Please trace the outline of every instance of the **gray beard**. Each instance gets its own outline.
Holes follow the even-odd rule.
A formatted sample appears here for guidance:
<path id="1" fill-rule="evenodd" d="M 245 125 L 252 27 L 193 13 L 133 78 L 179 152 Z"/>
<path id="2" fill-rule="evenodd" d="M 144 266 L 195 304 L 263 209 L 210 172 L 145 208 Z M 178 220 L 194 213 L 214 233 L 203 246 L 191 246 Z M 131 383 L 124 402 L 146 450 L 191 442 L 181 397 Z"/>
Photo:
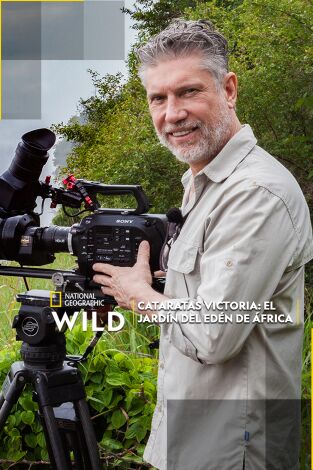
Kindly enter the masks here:
<path id="1" fill-rule="evenodd" d="M 227 141 L 231 124 L 231 117 L 225 109 L 221 109 L 219 117 L 214 128 L 199 121 L 187 121 L 178 125 L 166 126 L 164 130 L 161 133 L 157 132 L 157 134 L 161 144 L 170 150 L 173 155 L 180 161 L 186 163 L 196 163 L 205 161 L 209 162 L 219 153 Z M 200 129 L 201 135 L 196 143 L 190 144 L 187 143 L 175 146 L 168 141 L 167 134 L 169 132 L 174 132 L 178 129 L 190 128 L 192 127 L 197 127 Z"/>

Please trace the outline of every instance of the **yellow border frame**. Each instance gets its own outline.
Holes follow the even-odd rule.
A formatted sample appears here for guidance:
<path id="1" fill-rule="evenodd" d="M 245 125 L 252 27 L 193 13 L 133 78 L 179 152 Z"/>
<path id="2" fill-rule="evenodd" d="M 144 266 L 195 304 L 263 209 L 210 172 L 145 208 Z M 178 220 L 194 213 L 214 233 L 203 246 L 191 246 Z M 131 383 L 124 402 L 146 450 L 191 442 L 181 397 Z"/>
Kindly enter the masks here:
<path id="1" fill-rule="evenodd" d="M 50 291 L 50 306 L 51 308 L 55 308 L 62 307 L 62 292 L 58 291 Z M 59 296 L 59 302 L 58 304 L 54 304 L 53 301 L 53 296 L 54 294 L 58 294 Z"/>

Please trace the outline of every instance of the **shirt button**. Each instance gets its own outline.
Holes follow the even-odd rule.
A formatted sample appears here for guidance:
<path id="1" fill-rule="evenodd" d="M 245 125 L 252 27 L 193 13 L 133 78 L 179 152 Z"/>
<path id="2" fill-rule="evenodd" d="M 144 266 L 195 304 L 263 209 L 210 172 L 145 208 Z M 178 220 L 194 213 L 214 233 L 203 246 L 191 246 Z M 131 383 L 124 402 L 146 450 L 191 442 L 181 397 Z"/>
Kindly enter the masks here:
<path id="1" fill-rule="evenodd" d="M 233 265 L 233 264 L 232 260 L 227 260 L 226 263 L 227 268 L 228 267 L 232 267 Z"/>

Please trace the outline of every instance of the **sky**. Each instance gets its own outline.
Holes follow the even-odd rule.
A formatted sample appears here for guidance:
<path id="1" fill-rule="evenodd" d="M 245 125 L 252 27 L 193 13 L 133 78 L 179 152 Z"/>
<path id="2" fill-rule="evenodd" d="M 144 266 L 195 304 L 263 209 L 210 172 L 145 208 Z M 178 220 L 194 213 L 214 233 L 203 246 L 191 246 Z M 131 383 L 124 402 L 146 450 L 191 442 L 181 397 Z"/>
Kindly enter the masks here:
<path id="1" fill-rule="evenodd" d="M 101 23 L 92 18 L 94 28 L 90 28 L 90 21 L 84 31 L 91 31 L 87 38 L 85 34 L 83 45 L 84 49 L 82 53 L 88 59 L 66 60 L 68 59 L 54 60 L 51 51 L 51 38 L 48 33 L 48 26 L 43 21 L 41 26 L 47 33 L 41 44 L 41 54 L 45 57 L 51 57 L 50 60 L 35 61 L 40 64 L 41 86 L 41 119 L 4 119 L 0 121 L 0 175 L 7 169 L 14 155 L 17 144 L 24 133 L 34 129 L 45 127 L 49 128 L 54 123 L 67 122 L 69 118 L 77 113 L 77 108 L 80 98 L 86 99 L 94 93 L 90 75 L 86 69 L 92 69 L 99 72 L 102 77 L 107 73 L 126 72 L 125 58 L 136 38 L 136 31 L 131 28 L 131 21 L 128 15 L 124 15 L 124 57 L 117 60 L 108 59 L 97 60 L 89 56 L 110 56 L 110 50 L 114 49 L 113 44 L 103 36 L 105 28 L 101 28 Z M 5 60 L 14 63 L 14 67 L 9 70 L 23 79 L 23 86 L 30 90 L 29 95 L 36 86 L 36 80 L 27 75 L 27 70 L 30 70 L 35 62 L 31 62 L 32 56 L 29 61 L 12 60 L 16 48 L 12 47 L 9 36 L 7 42 L 8 46 Z M 101 43 L 105 41 L 106 51 L 91 49 L 92 41 L 87 42 L 91 35 L 95 34 L 92 29 L 99 31 Z M 53 150 L 48 162 L 45 166 L 42 175 L 43 179 L 46 174 L 52 174 L 55 170 L 53 162 Z M 18 104 L 18 88 L 10 98 Z M 42 223 L 48 223 L 51 219 L 51 213 L 42 218 Z M 124 2 L 126 8 L 131 8 L 132 3 L 128 0 Z M 68 36 L 67 40 L 73 36 L 74 30 L 67 31 Z M 14 80 L 14 76 L 9 77 L 3 77 L 5 87 L 5 80 Z M 18 25 L 16 20 L 13 28 L 18 32 Z M 10 18 L 14 19 L 12 12 L 7 12 Z M 39 35 L 33 34 L 34 42 Z M 88 20 L 84 15 L 84 22 Z"/>

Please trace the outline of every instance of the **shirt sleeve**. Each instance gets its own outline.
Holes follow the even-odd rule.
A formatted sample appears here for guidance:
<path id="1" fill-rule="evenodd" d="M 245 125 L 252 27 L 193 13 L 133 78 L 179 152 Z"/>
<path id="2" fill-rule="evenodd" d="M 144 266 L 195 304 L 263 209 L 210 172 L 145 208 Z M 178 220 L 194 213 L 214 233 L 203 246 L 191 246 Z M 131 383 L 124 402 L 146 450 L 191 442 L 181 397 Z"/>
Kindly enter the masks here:
<path id="1" fill-rule="evenodd" d="M 162 331 L 166 339 L 185 355 L 197 361 L 212 364 L 222 363 L 239 353 L 245 342 L 255 325 L 253 321 L 255 311 L 242 312 L 242 309 L 229 311 L 234 319 L 237 313 L 249 313 L 249 323 L 227 322 L 214 323 L 207 320 L 210 315 L 222 313 L 209 306 L 219 303 L 254 303 L 262 309 L 263 304 L 271 299 L 285 271 L 290 264 L 299 242 L 298 237 L 287 209 L 283 201 L 267 189 L 258 186 L 241 189 L 237 194 L 226 197 L 210 215 L 205 224 L 203 246 L 197 248 L 194 264 L 194 270 L 188 274 L 180 272 L 177 256 L 185 246 L 191 245 L 189 239 L 184 239 L 183 231 L 173 246 L 171 256 L 176 272 L 172 271 L 170 276 L 181 276 L 187 286 L 197 281 L 196 294 L 192 300 L 201 304 L 200 310 L 196 311 L 200 323 L 181 321 L 182 316 L 178 308 L 175 314 L 179 321 L 162 324 Z M 175 298 L 179 305 L 181 299 Z M 186 313 L 191 315 L 191 310 Z"/>

